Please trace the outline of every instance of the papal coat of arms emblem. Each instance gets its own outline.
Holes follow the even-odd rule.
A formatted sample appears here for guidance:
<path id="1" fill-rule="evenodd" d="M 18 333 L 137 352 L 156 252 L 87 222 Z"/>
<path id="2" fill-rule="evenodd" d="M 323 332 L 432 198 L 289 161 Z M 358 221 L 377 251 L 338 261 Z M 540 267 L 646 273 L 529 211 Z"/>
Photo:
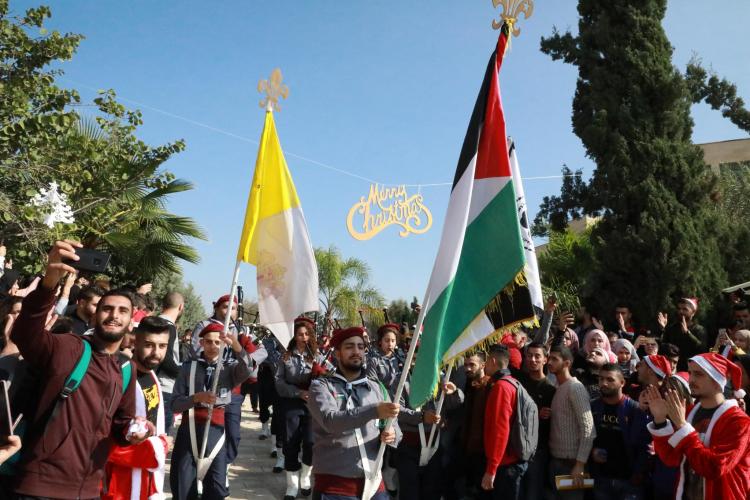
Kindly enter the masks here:
<path id="1" fill-rule="evenodd" d="M 274 254 L 266 250 L 261 250 L 258 254 L 257 276 L 258 292 L 262 297 L 279 297 L 283 295 L 284 289 L 284 279 L 287 269 L 278 262 Z"/>

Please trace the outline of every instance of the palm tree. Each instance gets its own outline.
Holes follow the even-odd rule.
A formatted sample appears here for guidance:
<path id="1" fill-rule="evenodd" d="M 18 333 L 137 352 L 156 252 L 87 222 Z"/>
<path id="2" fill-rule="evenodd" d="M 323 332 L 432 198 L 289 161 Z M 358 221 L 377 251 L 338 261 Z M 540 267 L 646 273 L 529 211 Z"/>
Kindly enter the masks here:
<path id="1" fill-rule="evenodd" d="M 379 312 L 384 303 L 383 297 L 377 289 L 369 283 L 369 266 L 363 261 L 356 258 L 344 259 L 336 247 L 332 246 L 327 249 L 317 247 L 314 252 L 318 267 L 320 302 L 324 312 L 324 323 L 326 330 L 334 318 L 340 318 L 350 325 L 360 323 L 358 312 L 361 309 L 368 312 L 368 315 Z"/>
<path id="2" fill-rule="evenodd" d="M 104 248 L 113 253 L 113 269 L 129 280 L 150 279 L 164 273 L 177 273 L 181 272 L 179 260 L 197 264 L 201 258 L 189 242 L 191 238 L 206 240 L 205 233 L 192 218 L 174 215 L 166 209 L 168 196 L 193 189 L 193 184 L 160 171 L 161 164 L 174 153 L 183 150 L 184 144 L 180 142 L 151 149 L 142 143 L 118 143 L 117 134 L 108 133 L 101 124 L 82 117 L 72 139 L 84 146 L 113 151 L 110 162 L 105 162 L 105 169 L 94 172 L 92 180 L 97 186 L 96 190 L 89 189 L 79 197 L 79 207 L 76 211 L 77 220 L 86 221 L 79 228 L 78 235 L 85 247 Z M 103 181 L 96 174 L 109 178 Z"/>

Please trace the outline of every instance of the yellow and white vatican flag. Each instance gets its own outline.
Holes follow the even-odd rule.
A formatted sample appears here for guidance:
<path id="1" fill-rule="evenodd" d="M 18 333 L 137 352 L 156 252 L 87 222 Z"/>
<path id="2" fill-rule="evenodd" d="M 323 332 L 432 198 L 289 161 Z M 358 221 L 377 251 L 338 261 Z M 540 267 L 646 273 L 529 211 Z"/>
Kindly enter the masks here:
<path id="1" fill-rule="evenodd" d="M 275 336 L 283 346 L 287 345 L 293 336 L 293 321 L 300 314 L 318 309 L 318 276 L 317 267 L 302 208 L 278 139 L 272 110 L 267 110 L 252 183 L 248 199 L 243 229 L 238 251 L 237 260 L 255 265 L 257 269 L 257 291 L 260 320 Z"/>

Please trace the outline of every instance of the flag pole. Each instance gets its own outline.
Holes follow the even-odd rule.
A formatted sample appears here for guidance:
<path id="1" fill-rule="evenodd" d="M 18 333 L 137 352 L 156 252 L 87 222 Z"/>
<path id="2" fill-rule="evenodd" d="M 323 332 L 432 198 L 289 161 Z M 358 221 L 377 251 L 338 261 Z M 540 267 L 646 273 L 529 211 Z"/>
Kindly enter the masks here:
<path id="1" fill-rule="evenodd" d="M 412 338 L 404 363 L 404 367 L 394 395 L 393 402 L 399 404 L 412 362 L 421 333 L 425 313 L 428 308 L 423 305 L 415 328 L 417 332 Z M 365 473 L 365 484 L 363 490 L 362 500 L 370 500 L 378 490 L 381 478 L 380 470 L 382 466 L 386 444 L 381 440 L 374 466 L 369 474 Z M 386 419 L 384 429 L 388 429 L 391 425 L 393 419 Z"/>
<path id="2" fill-rule="evenodd" d="M 212 460 L 205 458 L 209 431 L 212 416 L 215 404 L 210 404 L 208 410 L 207 421 L 205 425 L 200 452 L 197 460 L 196 467 L 197 478 L 200 483 L 211 465 Z M 223 330 L 224 339 L 228 333 L 232 310 L 236 296 L 241 261 L 237 260 L 235 265 L 229 299 L 229 307 L 224 319 Z M 221 372 L 223 368 L 223 360 L 226 348 L 225 346 L 218 359 L 216 368 L 213 377 L 211 392 L 217 395 L 218 384 Z"/>
<path id="3" fill-rule="evenodd" d="M 435 436 L 437 425 L 433 425 L 431 429 L 426 448 L 427 452 L 423 452 L 420 457 L 420 466 L 426 465 L 429 461 L 434 453 L 431 451 L 433 443 L 433 439 Z M 446 395 L 444 387 L 450 380 L 453 369 L 453 364 L 450 364 L 447 369 L 444 377 L 443 386 L 440 397 L 436 406 L 436 414 L 440 416 Z M 423 461 L 426 463 L 421 463 Z"/>

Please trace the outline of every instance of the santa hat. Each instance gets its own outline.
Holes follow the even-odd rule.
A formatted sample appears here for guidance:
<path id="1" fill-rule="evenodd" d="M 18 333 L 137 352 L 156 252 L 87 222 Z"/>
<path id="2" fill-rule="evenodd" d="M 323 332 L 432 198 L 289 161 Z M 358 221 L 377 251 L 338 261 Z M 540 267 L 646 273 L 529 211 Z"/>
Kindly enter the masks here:
<path id="1" fill-rule="evenodd" d="M 716 353 L 705 353 L 692 357 L 689 361 L 696 363 L 702 370 L 720 386 L 723 391 L 729 378 L 734 389 L 734 396 L 737 398 L 743 398 L 746 393 L 741 389 L 742 377 L 742 373 L 741 368 L 723 356 Z"/>
<path id="2" fill-rule="evenodd" d="M 664 378 L 671 374 L 672 371 L 670 362 L 665 356 L 659 355 L 650 355 L 643 358 L 646 363 L 656 374 L 660 378 Z"/>
<path id="3" fill-rule="evenodd" d="M 229 302 L 230 298 L 230 295 L 224 295 L 220 297 L 219 297 L 215 303 L 214 304 L 214 308 L 221 306 L 224 302 Z M 238 305 L 238 300 L 236 296 L 234 298 L 234 303 Z"/>
<path id="4" fill-rule="evenodd" d="M 692 311 L 697 312 L 698 308 L 699 299 L 694 297 L 689 297 L 691 298 L 683 298 L 679 301 L 687 304 L 694 310 Z"/>
<path id="5" fill-rule="evenodd" d="M 315 331 L 315 322 L 311 319 L 307 317 L 303 316 L 298 316 L 294 321 L 294 326 L 295 328 L 299 326 L 305 326 L 309 330 L 313 332 Z"/>
<path id="6" fill-rule="evenodd" d="M 214 332 L 218 332 L 222 333 L 224 328 L 221 323 L 212 322 L 205 326 L 199 333 L 199 338 L 203 338 L 206 334 Z"/>
<path id="7" fill-rule="evenodd" d="M 334 330 L 331 342 L 332 346 L 336 349 L 346 340 L 352 337 L 360 337 L 364 339 L 365 328 L 360 327 L 350 327 L 350 328 Z"/>
<path id="8" fill-rule="evenodd" d="M 689 383 L 689 373 L 687 372 L 681 371 L 676 373 L 675 372 L 675 377 L 676 381 L 680 383 L 688 392 L 689 393 L 690 392 Z"/>

